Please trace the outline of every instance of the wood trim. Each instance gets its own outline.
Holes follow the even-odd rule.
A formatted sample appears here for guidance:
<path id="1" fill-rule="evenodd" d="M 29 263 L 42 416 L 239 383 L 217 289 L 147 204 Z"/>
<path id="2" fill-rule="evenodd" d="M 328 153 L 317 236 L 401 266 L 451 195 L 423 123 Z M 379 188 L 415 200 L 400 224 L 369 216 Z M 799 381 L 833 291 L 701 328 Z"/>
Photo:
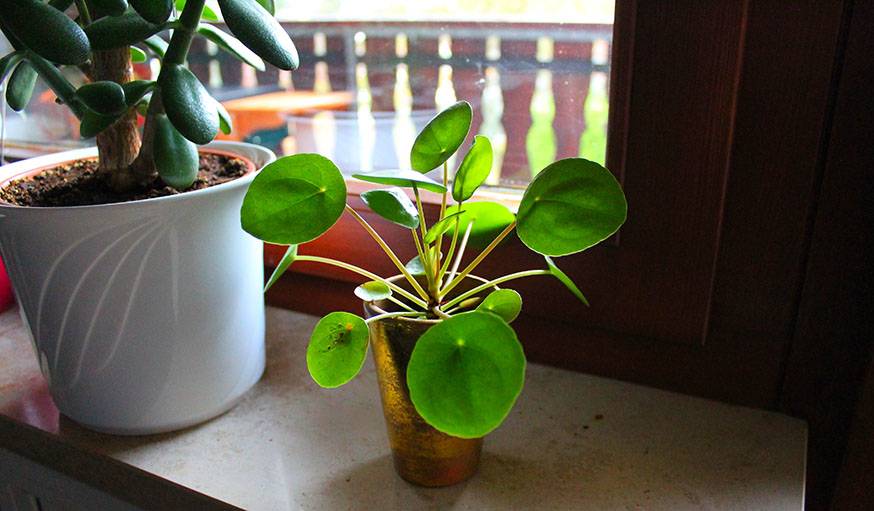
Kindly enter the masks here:
<path id="1" fill-rule="evenodd" d="M 810 425 L 810 443 L 808 479 L 808 501 L 810 509 L 826 509 L 845 453 L 850 424 L 871 353 L 874 328 L 874 274 L 872 270 L 874 239 L 874 182 L 871 171 L 874 166 L 874 103 L 870 101 L 871 85 L 874 81 L 874 33 L 869 29 L 874 23 L 874 3 L 848 0 L 843 18 L 843 35 L 834 70 L 834 98 L 831 108 L 831 124 L 823 133 L 825 145 L 819 159 L 819 190 L 810 219 L 812 228 L 803 284 L 783 384 L 781 407 L 793 415 L 806 418 Z M 840 481 L 843 491 L 838 509 L 851 509 L 847 481 Z M 847 463 L 853 463 L 862 453 L 848 452 Z M 855 508 L 870 508 L 870 502 L 855 502 Z M 857 422 L 857 430 L 871 426 Z M 852 468 L 847 468 L 846 477 L 852 478 Z M 858 448 L 864 448 L 865 442 L 857 442 Z"/>
<path id="2" fill-rule="evenodd" d="M 34 462 L 47 470 L 54 471 L 95 490 L 129 504 L 133 507 L 146 510 L 174 510 L 178 509 L 219 511 L 240 509 L 236 507 L 108 457 L 79 449 L 61 441 L 49 434 L 0 415 L 0 448 Z M 82 509 L 87 509 L 87 503 L 83 503 Z"/>

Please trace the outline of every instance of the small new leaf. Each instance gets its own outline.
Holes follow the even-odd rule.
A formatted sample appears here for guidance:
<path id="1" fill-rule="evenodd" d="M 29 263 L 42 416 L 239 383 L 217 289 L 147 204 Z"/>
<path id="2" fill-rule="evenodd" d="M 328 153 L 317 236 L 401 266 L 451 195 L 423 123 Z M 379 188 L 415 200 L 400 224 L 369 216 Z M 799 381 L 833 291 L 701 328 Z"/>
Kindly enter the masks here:
<path id="1" fill-rule="evenodd" d="M 395 188 L 372 190 L 361 193 L 360 197 L 373 211 L 389 221 L 410 229 L 418 229 L 420 221 L 417 208 L 403 190 L 395 187 Z"/>
<path id="2" fill-rule="evenodd" d="M 500 289 L 492 292 L 487 296 L 477 308 L 477 310 L 488 312 L 496 314 L 509 324 L 516 319 L 521 311 L 522 303 L 521 296 L 515 290 L 509 289 Z"/>
<path id="3" fill-rule="evenodd" d="M 477 135 L 472 146 L 463 160 L 455 176 L 452 191 L 453 198 L 458 202 L 465 201 L 472 197 L 475 192 L 487 179 L 491 171 L 493 160 L 493 152 L 490 140 L 485 136 Z"/>
<path id="4" fill-rule="evenodd" d="M 421 173 L 426 173 L 440 166 L 452 156 L 462 144 L 467 135 L 470 128 L 472 117 L 472 107 L 465 101 L 460 101 L 442 111 L 432 119 L 418 135 L 412 147 L 410 157 L 412 168 Z"/>
<path id="5" fill-rule="evenodd" d="M 377 281 L 370 281 L 355 287 L 354 294 L 363 301 L 371 302 L 385 299 L 392 295 L 392 291 L 385 282 Z"/>
<path id="6" fill-rule="evenodd" d="M 357 173 L 352 175 L 354 178 L 369 182 L 380 184 L 410 188 L 417 186 L 418 188 L 438 193 L 446 192 L 446 188 L 441 184 L 420 173 L 410 170 L 403 169 L 401 170 L 386 170 L 364 173 Z"/>
<path id="7" fill-rule="evenodd" d="M 544 256 L 550 272 L 554 276 L 584 304 L 589 307 L 589 302 L 573 281 L 560 269 L 555 264 L 549 256 Z"/>
<path id="8" fill-rule="evenodd" d="M 287 249 L 281 260 L 272 273 L 264 288 L 265 292 L 276 283 L 279 279 L 287 270 L 297 257 L 298 247 L 297 245 L 290 245 Z"/>

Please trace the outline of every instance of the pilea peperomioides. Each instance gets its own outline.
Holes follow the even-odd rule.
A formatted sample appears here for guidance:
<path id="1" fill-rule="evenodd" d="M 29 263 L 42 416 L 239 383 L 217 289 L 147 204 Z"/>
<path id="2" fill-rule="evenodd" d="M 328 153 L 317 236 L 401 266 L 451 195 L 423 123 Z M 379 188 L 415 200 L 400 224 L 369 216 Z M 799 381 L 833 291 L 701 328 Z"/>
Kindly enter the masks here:
<path id="1" fill-rule="evenodd" d="M 416 342 L 406 368 L 406 382 L 414 408 L 427 423 L 443 433 L 462 438 L 480 438 L 499 425 L 508 414 L 520 392 L 524 381 L 525 354 L 510 324 L 521 311 L 522 299 L 516 291 L 494 287 L 523 277 L 554 276 L 585 304 L 587 299 L 551 258 L 582 252 L 613 235 L 626 220 L 627 204 L 621 187 L 607 168 L 579 157 L 560 160 L 541 170 L 525 190 L 516 214 L 497 202 L 470 201 L 492 170 L 492 146 L 487 138 L 479 135 L 459 165 L 450 187 L 448 161 L 464 142 L 471 126 L 472 110 L 469 104 L 461 101 L 435 116 L 417 137 L 411 151 L 411 169 L 352 174 L 358 179 L 391 187 L 363 192 L 360 198 L 378 215 L 410 231 L 418 255 L 405 265 L 372 226 L 346 202 L 346 185 L 340 171 L 330 160 L 315 154 L 290 155 L 266 166 L 250 186 L 241 210 L 243 228 L 263 241 L 290 246 L 267 284 L 269 288 L 294 261 L 316 262 L 339 267 L 370 279 L 354 291 L 365 302 L 385 301 L 395 309 L 366 319 L 346 312 L 333 312 L 320 320 L 312 334 L 307 352 L 307 365 L 314 380 L 323 387 L 337 387 L 351 380 L 363 365 L 369 341 L 368 324 L 391 318 L 422 318 L 436 321 Z M 359 267 L 335 259 L 298 254 L 298 245 L 317 238 L 329 229 L 345 211 L 360 223 L 406 279 L 406 287 Z M 523 244 L 544 257 L 545 267 L 521 271 L 476 284 L 461 292 L 459 286 L 497 246 L 515 231 Z M 424 217 L 420 189 L 441 194 L 439 218 L 429 227 Z M 462 264 L 466 247 L 483 247 L 467 264 Z M 442 166 L 442 184 L 425 174 Z"/>
<path id="2" fill-rule="evenodd" d="M 298 54 L 289 36 L 273 17 L 273 0 L 217 0 L 217 6 L 233 36 L 210 23 L 220 20 L 215 9 L 205 0 L 71 0 L 0 0 L 0 28 L 14 50 L 0 60 L 0 84 L 8 78 L 5 97 L 14 110 L 24 109 L 31 97 L 37 76 L 43 79 L 63 104 L 79 119 L 81 137 L 95 137 L 99 153 L 99 169 L 116 191 L 127 191 L 152 181 L 157 173 L 167 185 L 182 191 L 195 181 L 199 165 L 196 145 L 212 141 L 219 132 L 229 133 L 232 125 L 227 113 L 185 65 L 193 37 L 203 36 L 233 56 L 259 70 L 265 70 L 265 61 L 286 71 L 298 67 Z M 157 80 L 133 80 L 132 61 L 145 61 L 147 50 L 162 61 Z M 84 80 L 68 77 L 65 67 L 86 78 L 78 88 L 72 84 Z M 138 114 L 146 117 L 142 135 L 138 128 Z M 167 42 L 163 34 L 171 30 L 172 34 Z"/>

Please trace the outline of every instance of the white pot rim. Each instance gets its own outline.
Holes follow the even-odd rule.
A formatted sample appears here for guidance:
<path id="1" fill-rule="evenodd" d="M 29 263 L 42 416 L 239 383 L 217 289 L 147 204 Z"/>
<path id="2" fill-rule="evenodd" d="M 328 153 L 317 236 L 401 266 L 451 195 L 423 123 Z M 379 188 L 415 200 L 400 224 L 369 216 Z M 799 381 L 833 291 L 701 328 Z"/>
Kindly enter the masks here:
<path id="1" fill-rule="evenodd" d="M 26 210 L 43 211 L 48 210 L 60 212 L 67 211 L 104 210 L 108 213 L 113 208 L 128 208 L 142 205 L 172 202 L 222 193 L 224 191 L 248 185 L 265 165 L 277 159 L 275 153 L 266 147 L 244 142 L 228 141 L 214 141 L 199 148 L 212 149 L 232 153 L 255 163 L 255 170 L 232 180 L 206 188 L 172 195 L 105 204 L 48 207 L 44 206 L 25 206 L 15 205 L 0 201 L 0 210 Z M 4 165 L 0 169 L 0 187 L 4 187 L 12 180 L 37 168 L 57 165 L 68 162 L 98 157 L 97 147 L 89 147 L 50 154 L 27 159 Z M 262 165 L 250 156 L 241 153 L 240 148 L 261 154 Z"/>

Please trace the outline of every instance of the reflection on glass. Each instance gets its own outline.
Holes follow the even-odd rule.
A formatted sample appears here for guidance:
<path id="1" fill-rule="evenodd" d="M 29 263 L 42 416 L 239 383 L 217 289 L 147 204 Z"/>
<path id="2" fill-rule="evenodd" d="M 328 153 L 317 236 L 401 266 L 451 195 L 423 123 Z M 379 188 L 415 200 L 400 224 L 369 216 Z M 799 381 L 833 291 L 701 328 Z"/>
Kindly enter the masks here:
<path id="1" fill-rule="evenodd" d="M 393 105 L 395 112 L 395 119 L 392 131 L 393 142 L 399 168 L 404 169 L 411 169 L 409 151 L 415 139 L 416 129 L 412 119 L 413 98 L 409 80 L 409 71 L 406 63 L 399 63 L 396 68 L 393 98 Z"/>
<path id="2" fill-rule="evenodd" d="M 532 177 L 545 167 L 556 159 L 557 147 L 556 133 L 553 126 L 556 110 L 555 98 L 552 87 L 552 72 L 548 69 L 542 68 L 537 71 L 530 109 L 532 123 L 526 137 L 526 149 L 529 167 Z M 537 61 L 543 64 L 551 62 L 553 58 L 553 42 L 551 38 L 542 37 L 537 40 Z"/>
<path id="3" fill-rule="evenodd" d="M 604 165 L 606 158 L 606 145 L 609 107 L 607 86 L 608 76 L 604 71 L 593 71 L 590 76 L 590 81 L 588 94 L 584 103 L 584 114 L 585 128 L 580 138 L 579 155 L 584 158 L 597 162 Z M 592 65 L 607 65 L 609 48 L 606 40 L 598 40 L 593 43 L 592 50 Z"/>
<path id="4" fill-rule="evenodd" d="M 212 88 L 219 88 L 223 86 L 223 81 L 221 72 L 220 61 L 216 58 L 218 51 L 217 45 L 211 41 L 207 40 L 206 45 L 207 54 L 211 57 L 208 63 L 208 85 Z"/>
<path id="5" fill-rule="evenodd" d="M 507 144 L 507 136 L 502 121 L 504 110 L 504 100 L 500 80 L 500 74 L 496 66 L 490 64 L 485 71 L 485 84 L 483 89 L 480 108 L 483 120 L 478 132 L 489 138 L 493 149 L 493 162 L 491 171 L 486 181 L 488 185 L 499 185 L 502 167 Z M 501 59 L 500 38 L 492 35 L 486 39 L 486 45 L 485 56 L 488 61 L 495 62 Z"/>
<path id="6" fill-rule="evenodd" d="M 372 96 L 368 76 L 367 65 L 359 62 L 356 66 L 356 84 L 357 92 L 356 96 L 357 106 L 359 155 L 359 160 L 360 170 L 365 171 L 369 171 L 373 170 L 373 153 L 376 141 L 376 128 L 375 121 L 372 111 Z"/>

